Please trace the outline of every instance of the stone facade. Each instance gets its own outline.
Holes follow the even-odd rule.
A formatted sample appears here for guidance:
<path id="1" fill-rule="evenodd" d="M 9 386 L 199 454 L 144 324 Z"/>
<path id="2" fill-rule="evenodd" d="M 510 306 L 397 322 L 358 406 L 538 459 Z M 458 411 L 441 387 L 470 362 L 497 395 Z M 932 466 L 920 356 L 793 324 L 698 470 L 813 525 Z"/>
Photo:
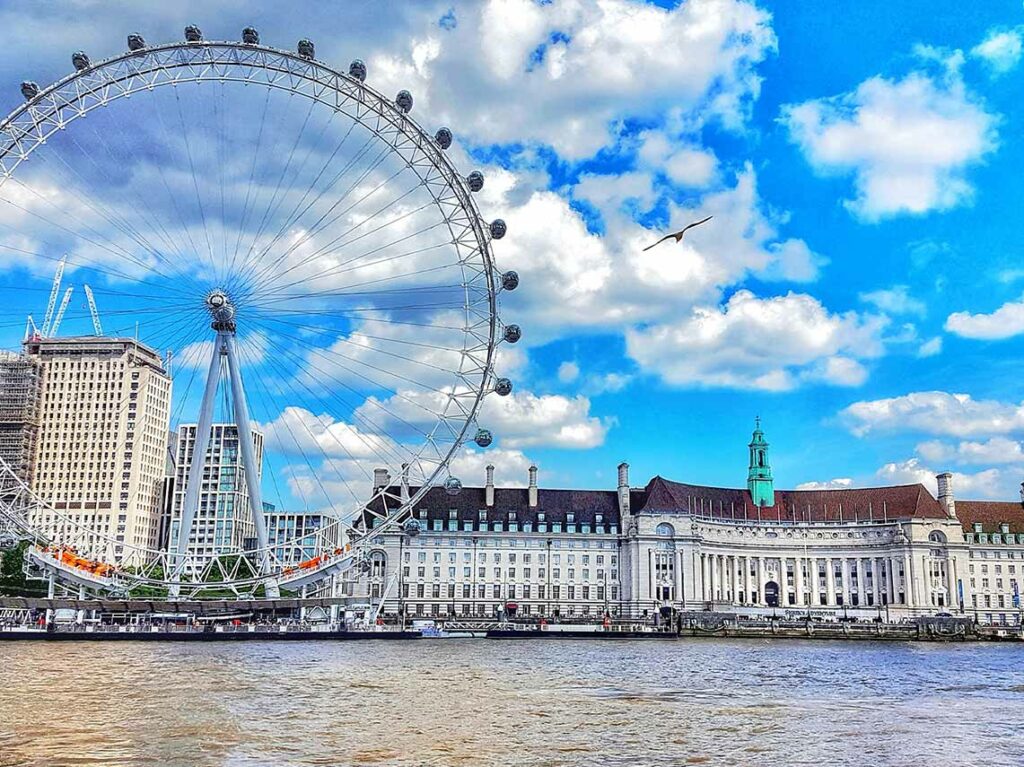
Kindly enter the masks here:
<path id="1" fill-rule="evenodd" d="M 951 475 L 939 476 L 940 499 L 934 498 L 923 485 L 831 490 L 775 491 L 764 436 L 758 426 L 751 442 L 747 489 L 714 488 L 654 478 L 643 488 L 630 487 L 627 464 L 619 465 L 617 489 L 605 491 L 549 490 L 537 487 L 534 468 L 527 489 L 495 488 L 490 480 L 481 488 L 465 488 L 455 497 L 433 488 L 413 510 L 415 534 L 398 530 L 377 536 L 369 570 L 343 585 L 347 594 L 374 605 L 383 600 L 383 613 L 449 617 L 494 616 L 512 603 L 518 614 L 584 618 L 652 615 L 667 606 L 677 610 L 711 610 L 751 615 L 892 620 L 942 612 L 975 616 L 982 622 L 1015 624 L 1020 618 L 1018 594 L 1024 580 L 1024 508 L 1021 503 L 954 502 Z"/>

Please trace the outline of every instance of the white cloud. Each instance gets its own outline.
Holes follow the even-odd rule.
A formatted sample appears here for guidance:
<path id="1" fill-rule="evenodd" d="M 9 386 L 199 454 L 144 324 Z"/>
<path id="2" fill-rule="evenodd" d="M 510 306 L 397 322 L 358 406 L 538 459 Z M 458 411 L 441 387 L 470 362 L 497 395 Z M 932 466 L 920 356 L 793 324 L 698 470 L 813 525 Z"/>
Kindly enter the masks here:
<path id="1" fill-rule="evenodd" d="M 505 487 L 525 487 L 528 483 L 528 469 L 534 462 L 521 451 L 501 448 L 495 448 L 484 451 L 466 448 L 451 461 L 450 473 L 460 479 L 465 486 L 484 486 L 486 477 L 486 465 L 493 465 L 495 469 L 494 477 L 496 486 Z"/>
<path id="2" fill-rule="evenodd" d="M 972 99 L 953 67 L 942 76 L 931 76 L 923 72 L 914 72 L 899 81 L 876 76 L 863 82 L 852 92 L 784 107 L 782 119 L 794 139 L 817 171 L 855 175 L 856 197 L 846 203 L 855 214 L 869 221 L 898 214 L 920 214 L 933 210 L 946 210 L 970 199 L 974 191 L 964 176 L 967 168 L 981 160 L 995 145 L 995 119 Z"/>
<path id="3" fill-rule="evenodd" d="M 895 285 L 891 288 L 859 293 L 860 300 L 870 304 L 881 310 L 890 314 L 908 314 L 922 316 L 926 315 L 926 306 L 924 302 L 911 296 L 907 285 Z"/>
<path id="4" fill-rule="evenodd" d="M 627 332 L 627 354 L 648 370 L 656 372 L 669 383 L 688 386 L 722 386 L 780 391 L 794 388 L 800 380 L 815 380 L 836 385 L 857 385 L 863 382 L 867 372 L 855 358 L 875 357 L 883 353 L 879 334 L 886 324 L 882 318 L 860 316 L 853 312 L 833 315 L 811 296 L 793 293 L 768 299 L 759 298 L 749 291 L 742 290 L 735 293 L 724 306 L 699 308 L 680 322 L 652 325 Z"/>
<path id="5" fill-rule="evenodd" d="M 1016 301 L 1007 302 L 990 314 L 972 314 L 966 311 L 953 313 L 946 319 L 945 330 L 966 338 L 985 340 L 999 340 L 1009 338 L 1024 333 L 1024 295 Z"/>
<path id="6" fill-rule="evenodd" d="M 873 432 L 917 432 L 958 437 L 986 436 L 1024 431 L 1024 404 L 1014 404 L 991 400 L 976 400 L 967 394 L 938 391 L 913 392 L 897 397 L 857 402 L 840 411 L 840 418 L 851 432 L 860 437 Z"/>
<path id="7" fill-rule="evenodd" d="M 943 344 L 943 340 L 941 336 L 936 336 L 921 344 L 916 355 L 920 358 L 926 358 L 936 356 L 942 352 Z"/>
<path id="8" fill-rule="evenodd" d="M 775 49 L 769 15 L 750 3 L 733 0 L 695 0 L 667 10 L 631 0 L 608 0 L 598 3 L 564 0 L 541 4 L 523 0 L 492 0 L 481 4 L 459 4 L 456 9 L 457 27 L 452 31 L 415 32 L 411 50 L 428 51 L 417 60 L 411 53 L 377 55 L 370 60 L 371 71 L 387 93 L 406 86 L 442 119 L 459 117 L 459 126 L 481 143 L 536 142 L 552 146 L 562 157 L 577 159 L 590 156 L 614 139 L 616 120 L 626 114 L 652 118 L 671 108 L 720 119 L 729 126 L 740 126 L 761 83 L 753 67 Z"/>
<path id="9" fill-rule="evenodd" d="M 716 179 L 718 167 L 718 161 L 714 153 L 707 149 L 688 144 L 659 130 L 644 131 L 639 137 L 641 144 L 638 154 L 641 164 L 650 172 L 662 172 L 673 182 L 680 185 L 694 187 L 705 187 Z"/>
<path id="10" fill-rule="evenodd" d="M 1024 449 L 1019 441 L 997 436 L 983 442 L 973 441 L 961 441 L 956 446 L 936 440 L 927 441 L 917 445 L 916 452 L 930 462 L 954 462 L 960 464 L 1024 464 Z"/>
<path id="11" fill-rule="evenodd" d="M 586 449 L 602 445 L 612 421 L 590 415 L 590 400 L 583 396 L 541 395 L 519 390 L 506 397 L 488 396 L 484 401 L 477 419 L 480 425 L 490 430 L 501 447 L 516 449 L 535 446 L 574 449 Z M 372 397 L 356 410 L 356 419 L 372 415 L 383 431 L 397 424 L 432 424 L 431 413 L 439 412 L 449 396 L 442 392 L 399 391 L 395 396 L 382 401 Z"/>
<path id="12" fill-rule="evenodd" d="M 1013 497 L 1013 491 L 1019 481 L 1013 473 L 992 468 L 973 473 L 953 472 L 954 495 L 958 498 L 995 499 L 1003 500 Z M 938 472 L 921 463 L 918 458 L 911 458 L 904 461 L 887 463 L 876 472 L 876 477 L 886 485 L 923 484 L 933 496 L 937 496 L 937 483 L 935 477 Z"/>
<path id="13" fill-rule="evenodd" d="M 1011 70 L 1019 63 L 1022 52 L 1022 37 L 1019 28 L 1009 30 L 991 30 L 983 41 L 971 50 L 972 55 L 985 61 L 990 67 L 994 74 L 1003 74 Z"/>
<path id="14" fill-rule="evenodd" d="M 580 371 L 578 364 L 573 361 L 564 361 L 559 366 L 557 373 L 558 380 L 563 383 L 570 383 L 574 381 L 579 377 Z"/>
<path id="15" fill-rule="evenodd" d="M 854 480 L 851 478 L 835 478 L 827 481 L 812 481 L 798 484 L 795 489 L 798 490 L 823 490 L 846 489 L 850 488 L 854 486 Z"/>

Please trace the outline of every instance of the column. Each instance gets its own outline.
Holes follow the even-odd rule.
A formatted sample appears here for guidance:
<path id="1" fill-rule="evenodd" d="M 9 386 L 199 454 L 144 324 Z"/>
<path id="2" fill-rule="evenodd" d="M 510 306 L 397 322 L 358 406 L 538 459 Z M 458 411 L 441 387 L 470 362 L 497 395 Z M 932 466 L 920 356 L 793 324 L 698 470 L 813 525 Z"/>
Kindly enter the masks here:
<path id="1" fill-rule="evenodd" d="M 895 585 L 893 581 L 894 574 L 894 570 L 892 558 L 887 556 L 883 561 L 885 567 L 886 579 L 885 578 L 886 586 L 887 601 L 890 605 L 894 603 L 896 594 Z"/>
<path id="2" fill-rule="evenodd" d="M 904 551 L 902 556 L 903 570 L 903 577 L 901 580 L 901 584 L 904 595 L 904 604 L 909 607 L 916 606 L 916 601 L 913 594 L 913 581 L 910 568 L 910 564 L 911 560 L 908 552 Z"/>
<path id="3" fill-rule="evenodd" d="M 947 557 L 945 561 L 948 599 L 945 609 L 952 612 L 958 601 L 957 596 L 956 582 L 954 570 L 954 560 L 947 552 Z"/>
<path id="4" fill-rule="evenodd" d="M 685 604 L 685 595 L 683 589 L 684 584 L 683 573 L 683 566 L 684 560 L 683 551 L 679 550 L 674 556 L 675 584 L 674 598 L 676 602 Z"/>
<path id="5" fill-rule="evenodd" d="M 758 602 L 759 605 L 766 605 L 764 590 L 766 581 L 766 574 L 764 558 L 762 557 L 757 557 L 756 564 L 757 564 Z"/>
<path id="6" fill-rule="evenodd" d="M 811 604 L 817 606 L 822 606 L 821 595 L 821 591 L 819 583 L 819 574 L 820 560 L 816 557 L 812 557 L 809 561 L 809 576 L 811 583 Z"/>
<path id="7" fill-rule="evenodd" d="M 714 601 L 718 598 L 718 554 L 709 554 L 711 561 L 710 567 L 711 569 L 711 596 L 708 598 Z"/>
<path id="8" fill-rule="evenodd" d="M 701 600 L 707 602 L 709 599 L 710 575 L 709 570 L 708 555 L 705 553 L 701 553 L 700 556 L 701 582 Z"/>
<path id="9" fill-rule="evenodd" d="M 729 556 L 727 560 L 729 571 L 729 578 L 728 578 L 730 597 L 730 602 L 735 604 L 737 600 L 737 581 L 736 570 L 738 559 L 736 556 Z"/>
<path id="10" fill-rule="evenodd" d="M 839 558 L 841 579 L 842 580 L 841 591 L 843 598 L 843 604 L 848 607 L 851 603 L 850 563 L 848 558 L 843 557 Z"/>
<path id="11" fill-rule="evenodd" d="M 745 556 L 743 559 L 743 601 L 747 604 L 751 604 L 751 560 L 750 556 Z"/>
<path id="12" fill-rule="evenodd" d="M 825 558 L 826 589 L 826 603 L 831 606 L 836 604 L 835 595 L 835 582 L 833 564 L 832 558 Z"/>
<path id="13" fill-rule="evenodd" d="M 654 579 L 655 579 L 654 554 L 653 549 L 648 548 L 648 564 L 647 579 L 648 583 L 646 600 L 650 601 L 656 598 Z"/>
<path id="14" fill-rule="evenodd" d="M 796 602 L 797 606 L 802 608 L 804 605 L 804 579 L 803 575 L 804 559 L 798 556 L 795 560 L 795 576 Z"/>

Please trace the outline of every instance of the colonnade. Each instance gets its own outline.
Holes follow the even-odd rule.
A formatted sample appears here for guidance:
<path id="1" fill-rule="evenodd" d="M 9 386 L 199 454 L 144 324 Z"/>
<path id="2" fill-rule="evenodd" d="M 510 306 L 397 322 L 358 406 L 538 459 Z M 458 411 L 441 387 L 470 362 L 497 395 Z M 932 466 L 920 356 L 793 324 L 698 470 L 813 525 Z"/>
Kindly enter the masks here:
<path id="1" fill-rule="evenodd" d="M 956 570 L 953 558 L 933 561 L 928 553 L 913 553 L 909 551 L 866 556 L 841 554 L 821 555 L 784 553 L 757 555 L 718 553 L 698 553 L 701 579 L 699 597 L 701 601 L 766 606 L 766 588 L 771 581 L 778 585 L 778 607 L 878 607 L 886 605 L 913 607 L 953 606 L 957 598 Z M 937 561 L 941 561 L 938 578 L 932 576 Z M 936 593 L 943 604 L 937 604 Z"/>

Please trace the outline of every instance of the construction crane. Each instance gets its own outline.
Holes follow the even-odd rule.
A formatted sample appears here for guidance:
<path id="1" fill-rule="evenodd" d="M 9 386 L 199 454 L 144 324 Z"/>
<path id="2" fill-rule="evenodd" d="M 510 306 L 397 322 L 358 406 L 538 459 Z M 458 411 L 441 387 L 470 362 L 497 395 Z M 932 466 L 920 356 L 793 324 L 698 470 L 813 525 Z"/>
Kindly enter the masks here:
<path id="1" fill-rule="evenodd" d="M 49 333 L 48 337 L 55 337 L 57 334 L 64 315 L 69 304 L 74 287 L 69 285 L 64 294 L 60 306 Z"/>
<path id="2" fill-rule="evenodd" d="M 102 336 L 103 332 L 100 321 L 93 293 L 89 285 L 85 285 L 84 289 L 87 299 L 95 334 L 97 336 Z"/>
<path id="3" fill-rule="evenodd" d="M 50 328 L 56 306 L 57 297 L 59 293 L 67 258 L 65 255 L 58 264 L 54 278 L 45 316 L 41 332 L 42 337 L 48 337 L 50 333 Z"/>

